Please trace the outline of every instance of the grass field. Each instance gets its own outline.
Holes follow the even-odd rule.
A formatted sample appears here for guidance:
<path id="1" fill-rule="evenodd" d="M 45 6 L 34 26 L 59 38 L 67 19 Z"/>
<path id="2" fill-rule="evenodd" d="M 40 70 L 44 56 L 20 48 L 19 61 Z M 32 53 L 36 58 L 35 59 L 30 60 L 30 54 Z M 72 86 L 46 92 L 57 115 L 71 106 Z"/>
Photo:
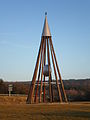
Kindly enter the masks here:
<path id="1" fill-rule="evenodd" d="M 5 104 L 0 102 L 0 120 L 90 120 L 90 103 L 78 103 L 62 104 L 55 103 L 53 104 L 31 104 L 33 105 L 27 104 Z"/>

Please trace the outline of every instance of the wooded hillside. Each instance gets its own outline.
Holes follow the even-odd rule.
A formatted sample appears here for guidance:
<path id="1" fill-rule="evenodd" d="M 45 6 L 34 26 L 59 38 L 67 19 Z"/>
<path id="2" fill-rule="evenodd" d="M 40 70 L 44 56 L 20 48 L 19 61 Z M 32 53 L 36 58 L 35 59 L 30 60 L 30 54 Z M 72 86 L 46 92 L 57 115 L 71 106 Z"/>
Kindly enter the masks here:
<path id="1" fill-rule="evenodd" d="M 90 101 L 90 79 L 81 79 L 77 80 L 71 79 L 73 80 L 63 80 L 67 96 L 69 101 Z M 1 78 L 0 80 L 0 94 L 8 94 L 8 85 L 11 84 L 13 85 L 13 89 L 12 94 L 23 94 L 27 95 L 28 93 L 29 87 L 31 83 L 32 82 L 4 82 Z M 56 86 L 55 89 L 57 89 Z M 48 90 L 48 87 L 47 88 Z"/>

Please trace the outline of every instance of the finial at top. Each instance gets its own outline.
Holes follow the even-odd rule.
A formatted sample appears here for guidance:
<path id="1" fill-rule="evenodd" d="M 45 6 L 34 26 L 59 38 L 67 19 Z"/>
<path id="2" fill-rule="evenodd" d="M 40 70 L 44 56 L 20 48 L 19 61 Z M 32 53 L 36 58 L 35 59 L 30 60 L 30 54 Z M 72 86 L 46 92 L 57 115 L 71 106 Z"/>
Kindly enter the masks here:
<path id="1" fill-rule="evenodd" d="M 45 12 L 45 16 L 47 16 L 47 12 Z"/>
<path id="2" fill-rule="evenodd" d="M 42 36 L 51 36 L 51 35 L 48 23 L 47 18 L 47 12 L 45 12 L 45 20 L 43 29 Z"/>

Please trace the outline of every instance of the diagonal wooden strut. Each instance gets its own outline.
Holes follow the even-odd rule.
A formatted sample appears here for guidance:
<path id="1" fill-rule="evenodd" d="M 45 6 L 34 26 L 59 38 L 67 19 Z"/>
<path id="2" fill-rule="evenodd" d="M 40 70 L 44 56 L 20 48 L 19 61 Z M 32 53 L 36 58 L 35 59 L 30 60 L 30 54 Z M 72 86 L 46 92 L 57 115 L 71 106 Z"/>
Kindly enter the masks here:
<path id="1" fill-rule="evenodd" d="M 42 102 L 42 92 L 43 80 L 43 70 L 44 58 L 44 49 L 45 39 L 44 41 L 41 52 L 41 62 L 42 68 L 41 77 L 41 81 L 40 94 L 40 102 Z"/>
<path id="2" fill-rule="evenodd" d="M 58 65 L 56 58 L 56 57 L 53 46 L 51 37 L 50 40 L 50 41 L 52 48 L 55 60 L 57 69 L 59 76 L 60 81 L 62 86 L 63 94 L 64 92 L 65 102 L 67 102 L 67 97 L 65 92 L 64 87 L 60 73 Z"/>
<path id="3" fill-rule="evenodd" d="M 45 40 L 44 43 L 45 41 L 44 48 L 44 67 L 46 63 L 46 39 L 43 40 Z M 44 79 L 43 92 L 43 101 L 45 104 L 45 76 L 44 74 Z"/>
<path id="4" fill-rule="evenodd" d="M 29 93 L 27 99 L 27 103 L 33 103 L 33 97 L 35 86 L 36 79 L 37 73 L 39 62 L 40 56 L 41 48 L 43 44 L 43 38 L 42 36 L 41 43 L 39 49 L 39 51 L 36 64 L 33 76 L 31 85 L 29 89 Z"/>
<path id="5" fill-rule="evenodd" d="M 49 51 L 48 38 L 47 36 L 47 48 L 48 60 L 48 64 L 49 76 L 49 92 L 50 98 L 50 102 L 52 102 L 52 95 L 51 82 L 51 75 L 50 66 L 51 68 L 50 64 L 50 60 Z"/>
<path id="6" fill-rule="evenodd" d="M 37 100 L 38 91 L 39 85 L 40 74 L 41 68 L 41 59 L 40 61 L 39 71 L 38 78 L 37 85 L 35 97 L 35 103 L 39 102 Z"/>
<path id="7" fill-rule="evenodd" d="M 54 70 L 54 72 L 56 80 L 58 90 L 60 102 L 62 102 L 62 99 L 60 89 L 58 82 L 58 79 L 55 67 L 55 65 L 54 61 L 52 48 L 51 44 L 50 42 L 50 46 L 52 59 Z"/>

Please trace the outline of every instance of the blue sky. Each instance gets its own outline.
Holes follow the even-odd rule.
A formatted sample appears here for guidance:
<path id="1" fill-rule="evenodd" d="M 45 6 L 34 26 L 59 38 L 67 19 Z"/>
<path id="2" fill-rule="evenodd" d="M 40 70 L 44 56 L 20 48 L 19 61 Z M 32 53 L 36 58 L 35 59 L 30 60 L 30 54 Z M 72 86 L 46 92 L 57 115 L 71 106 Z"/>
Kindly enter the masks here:
<path id="1" fill-rule="evenodd" d="M 76 78 L 74 79 L 83 78 L 90 78 L 90 0 L 36 0 L 0 0 L 0 78 L 2 78 L 7 81 L 29 80 L 31 80 L 33 73 L 36 61 L 38 51 L 41 38 L 42 31 L 45 17 L 45 11 L 49 12 L 47 16 L 50 29 L 52 36 L 53 43 L 61 73 L 63 79 Z"/>

